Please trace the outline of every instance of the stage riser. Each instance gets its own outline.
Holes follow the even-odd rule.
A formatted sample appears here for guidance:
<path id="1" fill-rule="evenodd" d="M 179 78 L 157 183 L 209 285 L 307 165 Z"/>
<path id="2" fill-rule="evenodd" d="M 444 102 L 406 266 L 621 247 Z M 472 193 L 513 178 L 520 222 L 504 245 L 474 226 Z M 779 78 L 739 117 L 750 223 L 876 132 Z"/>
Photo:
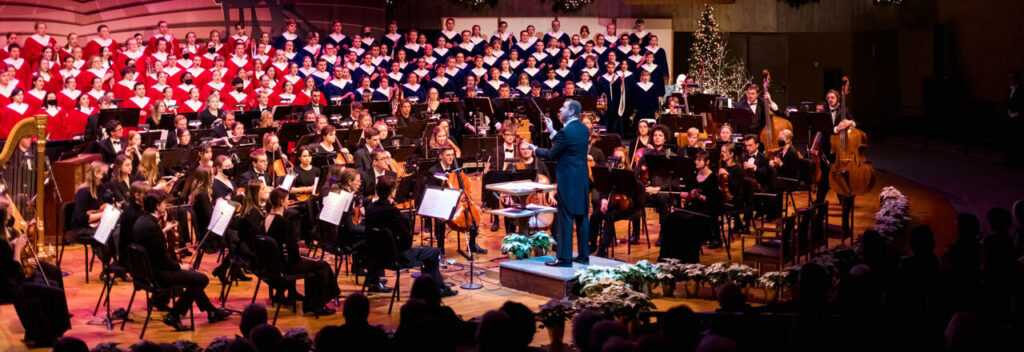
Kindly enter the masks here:
<path id="1" fill-rule="evenodd" d="M 508 261 L 500 263 L 500 282 L 503 287 L 519 290 L 534 294 L 552 298 L 570 298 L 572 294 L 570 281 L 576 272 L 590 266 L 614 267 L 626 263 L 614 260 L 591 256 L 589 265 L 574 263 L 572 267 L 549 267 L 543 263 L 554 260 L 554 256 L 550 256 Z"/>

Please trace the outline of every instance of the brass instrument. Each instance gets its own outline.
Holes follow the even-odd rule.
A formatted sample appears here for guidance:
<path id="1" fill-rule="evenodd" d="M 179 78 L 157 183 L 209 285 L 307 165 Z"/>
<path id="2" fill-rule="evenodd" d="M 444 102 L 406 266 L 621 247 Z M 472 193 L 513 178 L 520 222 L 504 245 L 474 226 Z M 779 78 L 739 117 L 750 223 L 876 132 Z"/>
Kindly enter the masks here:
<path id="1" fill-rule="evenodd" d="M 0 164 L 5 164 L 14 154 L 19 145 L 18 141 L 26 137 L 34 137 L 41 142 L 36 143 L 35 170 L 35 187 L 38 193 L 44 190 L 44 184 L 46 177 L 46 163 L 45 146 L 46 128 L 48 116 L 44 114 L 39 114 L 31 118 L 27 118 L 20 121 L 13 127 L 6 140 L 8 141 L 0 152 Z M 15 227 L 28 236 L 34 231 L 36 236 L 35 242 L 39 244 L 44 242 L 44 197 L 36 197 L 35 198 L 35 211 L 34 218 L 27 222 L 21 218 L 21 213 L 14 202 L 10 202 L 11 214 L 15 219 Z M 38 250 L 37 246 L 31 244 L 30 238 L 26 247 L 36 261 L 36 268 L 41 269 L 38 261 L 48 255 Z M 31 266 L 22 266 L 26 268 Z"/>

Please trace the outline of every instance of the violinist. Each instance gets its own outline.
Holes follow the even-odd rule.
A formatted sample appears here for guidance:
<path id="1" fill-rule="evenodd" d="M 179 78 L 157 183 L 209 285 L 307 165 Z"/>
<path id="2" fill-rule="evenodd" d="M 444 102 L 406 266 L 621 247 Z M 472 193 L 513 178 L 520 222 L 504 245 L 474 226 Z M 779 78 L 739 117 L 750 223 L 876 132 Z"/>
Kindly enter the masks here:
<path id="1" fill-rule="evenodd" d="M 286 168 L 291 167 L 291 163 L 289 161 L 287 156 L 281 148 L 279 137 L 274 132 L 268 132 L 263 135 L 262 146 L 268 159 L 268 169 L 274 167 L 280 162 L 280 168 Z M 283 174 L 277 174 L 276 170 L 273 176 L 276 178 L 284 176 Z"/>
<path id="2" fill-rule="evenodd" d="M 71 328 L 63 282 L 59 268 L 44 262 L 38 262 L 43 272 L 36 271 L 32 276 L 26 276 L 24 265 L 30 265 L 23 261 L 22 257 L 29 240 L 28 236 L 10 226 L 12 204 L 0 199 L 0 254 L 0 301 L 13 302 L 16 312 L 25 332 L 24 340 L 35 342 L 34 347 L 52 346 L 55 340 Z"/>
<path id="3" fill-rule="evenodd" d="M 321 173 L 320 169 L 312 165 L 312 156 L 313 152 L 311 146 L 303 146 L 298 149 L 297 157 L 299 164 L 293 166 L 291 170 L 295 177 L 290 192 L 297 195 L 300 194 L 310 195 L 314 193 L 314 184 Z"/>
<path id="4" fill-rule="evenodd" d="M 197 166 L 205 166 L 212 167 L 214 166 L 212 146 L 208 142 L 200 145 L 198 154 L 199 160 Z"/>
<path id="5" fill-rule="evenodd" d="M 629 151 L 631 155 L 635 155 L 638 150 L 646 148 L 647 145 L 651 143 L 650 129 L 653 124 L 655 120 L 647 119 L 641 119 L 637 124 L 637 136 L 634 141 L 632 147 Z"/>
<path id="6" fill-rule="evenodd" d="M 99 161 L 93 161 L 89 166 L 84 176 L 85 182 L 79 186 L 75 194 L 75 206 L 71 222 L 71 226 L 77 243 L 88 244 L 99 259 L 103 269 L 100 277 L 105 279 L 108 271 L 112 253 L 110 241 L 103 243 L 98 242 L 94 237 L 95 227 L 99 222 L 102 216 L 102 206 L 111 206 L 104 200 L 111 197 L 103 194 L 110 191 L 102 187 L 102 181 L 108 171 L 108 165 Z"/>
<path id="7" fill-rule="evenodd" d="M 334 155 L 338 152 L 337 139 L 336 131 L 334 127 L 329 125 L 322 128 L 319 135 L 320 141 L 315 147 L 317 153 L 326 153 Z"/>
<path id="8" fill-rule="evenodd" d="M 126 267 L 130 267 L 130 260 L 127 255 L 128 246 L 131 242 L 132 237 L 131 230 L 136 220 L 144 214 L 142 207 L 142 203 L 145 193 L 151 189 L 149 185 L 141 181 L 134 181 L 126 190 L 126 197 L 119 223 L 120 227 L 118 246 L 118 250 L 119 256 L 118 261 L 119 265 Z"/>
<path id="9" fill-rule="evenodd" d="M 233 249 L 231 254 L 242 263 L 255 261 L 254 245 L 256 237 L 264 235 L 265 231 L 263 221 L 266 216 L 265 205 L 269 197 L 270 189 L 256 179 L 244 185 L 241 205 L 237 217 L 232 224 L 236 230 L 237 238 L 228 249 Z M 244 281 L 248 281 L 244 274 L 236 277 Z"/>
<path id="10" fill-rule="evenodd" d="M 719 149 L 722 144 L 734 142 L 733 134 L 733 130 L 731 126 L 727 122 L 720 127 L 718 134 L 718 142 L 717 142 Z"/>
<path id="11" fill-rule="evenodd" d="M 638 199 L 626 199 L 626 209 L 619 208 L 620 204 L 612 204 L 611 199 L 612 193 L 599 194 L 599 203 L 590 218 L 591 248 L 596 248 L 596 255 L 600 257 L 608 257 L 608 250 L 612 246 L 615 235 L 614 225 L 616 221 L 627 219 L 631 222 L 631 232 L 628 239 L 631 243 L 637 243 L 639 235 L 642 206 L 646 199 L 646 193 L 640 193 Z M 611 160 L 618 160 L 613 162 L 610 169 L 629 170 L 626 161 L 625 149 L 618 148 L 613 152 Z M 638 178 L 634 177 L 636 184 L 636 189 L 644 189 Z M 620 196 L 631 197 L 632 195 L 616 194 Z"/>
<path id="12" fill-rule="evenodd" d="M 821 111 L 829 114 L 834 125 L 833 134 L 837 134 L 849 127 L 856 127 L 856 124 L 846 106 L 842 106 L 840 102 L 839 91 L 832 89 L 827 92 L 826 97 L 827 107 Z M 830 189 L 829 172 L 830 174 L 830 165 L 836 161 L 836 155 L 832 152 L 830 136 L 823 136 L 821 147 L 821 157 L 823 157 L 823 162 L 819 163 L 821 170 L 821 176 L 819 180 L 817 193 L 815 199 L 816 203 L 825 201 L 827 194 Z"/>
<path id="13" fill-rule="evenodd" d="M 370 154 L 374 152 L 380 147 L 380 131 L 374 128 L 368 128 L 363 130 L 363 136 L 365 139 L 365 145 L 357 150 L 353 155 L 355 167 L 359 170 L 364 171 L 369 170 L 373 167 L 374 161 Z"/>
<path id="14" fill-rule="evenodd" d="M 193 213 L 193 220 L 200 236 L 195 239 L 204 244 L 204 248 L 196 248 L 201 253 L 197 256 L 195 267 L 198 268 L 202 260 L 204 250 L 208 253 L 212 253 L 217 249 L 222 248 L 219 238 L 215 237 L 207 239 L 202 238 L 207 235 L 210 222 L 212 220 L 214 199 L 212 197 L 212 187 L 214 176 L 214 169 L 206 165 L 199 165 L 194 173 L 192 191 L 189 196 L 189 200 Z"/>
<path id="15" fill-rule="evenodd" d="M 109 178 L 105 186 L 111 191 L 114 202 L 123 202 L 128 200 L 130 185 L 137 179 L 132 171 L 132 161 L 126 154 L 120 154 L 115 158 Z"/>
<path id="16" fill-rule="evenodd" d="M 336 276 L 328 263 L 317 261 L 301 257 L 297 239 L 291 227 L 293 223 L 284 217 L 287 206 L 288 191 L 276 187 L 270 193 L 269 199 L 270 211 L 263 223 L 267 237 L 273 238 L 277 243 L 280 250 L 279 255 L 285 274 L 306 274 L 304 282 L 305 287 L 303 301 L 304 312 L 314 312 L 319 315 L 331 315 L 336 311 L 325 305 L 340 294 L 340 289 L 337 283 Z M 290 288 L 290 296 L 293 298 L 297 297 L 297 292 Z"/>
<path id="17" fill-rule="evenodd" d="M 132 228 L 133 243 L 142 246 L 150 259 L 152 269 L 158 284 L 164 287 L 179 286 L 184 286 L 184 290 L 179 296 L 174 305 L 164 317 L 162 322 L 178 331 L 185 329 L 180 319 L 181 315 L 187 313 L 194 302 L 201 311 L 207 312 L 208 323 L 213 323 L 227 319 L 232 312 L 223 308 L 217 308 L 211 303 L 204 290 L 208 284 L 208 277 L 204 274 L 188 269 L 190 265 L 180 263 L 179 259 L 170 255 L 167 247 L 166 234 L 178 225 L 174 223 L 169 223 L 162 228 L 159 220 L 165 218 L 167 203 L 167 193 L 162 190 L 149 190 L 143 200 L 143 210 L 145 214 L 138 218 Z"/>
<path id="18" fill-rule="evenodd" d="M 162 189 L 166 190 L 169 183 L 165 183 L 159 182 L 162 175 L 159 167 L 160 161 L 160 153 L 154 148 L 147 148 L 143 153 L 137 171 L 137 176 L 142 180 L 146 182 L 154 189 Z"/>
<path id="19" fill-rule="evenodd" d="M 389 164 L 390 156 L 387 151 L 380 150 L 369 153 L 369 156 L 372 160 L 372 164 L 370 168 L 361 171 L 362 186 L 359 193 L 366 197 L 371 197 L 376 189 L 376 184 L 377 180 L 384 176 L 388 175 L 397 178 L 397 174 L 393 171 L 389 170 Z"/>
<path id="20" fill-rule="evenodd" d="M 431 135 L 427 143 L 424 143 L 424 155 L 431 156 L 435 150 L 440 155 L 440 149 L 445 148 L 451 149 L 454 154 L 454 158 L 461 158 L 461 152 L 449 138 L 447 126 L 443 124 L 439 123 L 432 131 Z"/>
<path id="21" fill-rule="evenodd" d="M 721 246 L 721 237 L 717 236 L 718 228 L 716 220 L 721 208 L 722 202 L 718 179 L 710 167 L 709 153 L 702 149 L 694 156 L 694 161 L 697 172 L 693 179 L 686 181 L 687 188 L 679 194 L 682 201 L 681 207 L 686 211 L 676 211 L 671 214 L 665 224 L 673 235 L 662 238 L 659 260 L 670 258 L 678 259 L 685 263 L 699 263 L 699 247 L 701 243 L 706 241 L 710 242 L 709 248 L 717 248 Z"/>

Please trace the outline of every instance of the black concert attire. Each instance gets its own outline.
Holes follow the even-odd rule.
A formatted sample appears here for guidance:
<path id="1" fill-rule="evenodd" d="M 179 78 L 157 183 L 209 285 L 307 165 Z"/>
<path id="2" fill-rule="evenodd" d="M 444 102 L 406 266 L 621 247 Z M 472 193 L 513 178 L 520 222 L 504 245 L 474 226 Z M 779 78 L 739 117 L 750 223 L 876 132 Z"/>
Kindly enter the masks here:
<path id="1" fill-rule="evenodd" d="M 53 342 L 71 327 L 62 277 L 59 268 L 44 262 L 40 262 L 43 272 L 37 272 L 31 277 L 26 277 L 21 263 L 15 261 L 14 246 L 7 240 L 0 236 L 0 303 L 13 303 L 19 319 L 25 331 L 25 340 L 35 341 L 36 347 L 51 346 Z M 5 228 L 6 237 L 16 238 L 21 235 L 9 228 Z"/>
<path id="2" fill-rule="evenodd" d="M 224 246 L 220 236 L 211 233 L 207 230 L 212 220 L 213 212 L 213 203 L 210 194 L 207 190 L 202 189 L 193 194 L 191 198 L 191 202 L 193 213 L 193 221 L 197 234 L 196 240 L 203 244 L 202 248 L 197 249 L 200 253 L 195 260 L 194 268 L 198 268 L 203 258 L 202 252 L 213 253 Z M 205 238 L 210 234 L 214 237 Z"/>
<path id="3" fill-rule="evenodd" d="M 653 204 L 659 215 L 659 222 L 661 225 L 661 234 L 665 234 L 664 227 L 664 222 L 671 209 L 671 205 L 672 195 L 667 193 L 647 194 L 647 204 Z M 649 156 L 663 156 L 671 158 L 678 155 L 670 146 L 664 144 L 659 147 L 652 143 L 647 145 L 643 152 L 644 157 Z M 647 180 L 648 184 L 643 186 L 659 187 L 661 191 L 669 191 L 673 187 L 675 182 L 669 176 L 657 176 L 653 175 L 648 171 L 649 176 Z M 639 174 L 643 173 L 643 169 L 646 165 L 646 159 L 642 157 L 634 168 L 634 171 Z"/>
<path id="4" fill-rule="evenodd" d="M 92 196 L 88 187 L 81 187 L 76 191 L 75 198 L 75 206 L 72 219 L 72 226 L 75 242 L 90 245 L 96 255 L 100 260 L 104 274 L 106 273 L 112 256 L 112 245 L 109 237 L 106 243 L 100 243 L 94 239 L 95 228 L 90 225 L 88 212 L 98 210 L 104 202 L 100 199 Z M 97 185 L 97 193 L 101 192 L 102 187 Z"/>
<path id="5" fill-rule="evenodd" d="M 630 195 L 625 195 L 629 204 L 625 209 L 620 209 L 617 204 L 613 204 L 608 193 L 599 194 L 598 201 L 590 218 L 591 243 L 590 247 L 597 250 L 596 255 L 600 257 L 608 257 L 608 249 L 612 247 L 615 236 L 615 222 L 626 219 L 631 222 L 631 232 L 627 240 L 634 242 L 638 239 L 641 226 L 641 213 L 648 197 L 639 178 L 635 178 L 636 184 L 635 189 L 640 190 L 639 194 L 635 198 Z M 600 200 L 609 199 L 609 201 L 606 212 L 602 212 L 600 206 Z"/>
<path id="6" fill-rule="evenodd" d="M 210 128 L 215 120 L 223 118 L 224 114 L 224 110 L 217 110 L 215 113 L 211 112 L 209 108 L 205 108 L 199 112 L 197 116 L 201 123 L 201 128 Z"/>
<path id="7" fill-rule="evenodd" d="M 226 181 L 220 179 L 215 176 L 212 187 L 212 195 L 214 199 L 220 199 L 226 197 L 231 198 L 235 193 L 235 187 L 240 187 L 245 185 L 240 185 L 236 186 L 230 180 Z"/>
<path id="8" fill-rule="evenodd" d="M 375 195 L 377 178 L 384 176 L 389 176 L 397 178 L 397 173 L 389 170 L 384 170 L 378 176 L 376 170 L 372 167 L 368 169 L 359 171 L 362 179 L 360 193 L 364 197 L 371 197 Z"/>
<path id="9" fill-rule="evenodd" d="M 699 173 L 687 182 L 686 192 L 698 192 L 700 196 L 706 197 L 702 200 L 698 197 L 690 198 L 682 209 L 670 214 L 664 224 L 669 230 L 662 233 L 669 234 L 661 238 L 661 250 L 658 259 L 674 258 L 686 263 L 699 263 L 700 244 L 706 241 L 718 241 L 716 235 L 718 231 L 717 218 L 721 210 L 722 200 L 718 177 L 715 172 L 711 172 L 707 177 L 701 180 Z"/>
<path id="10" fill-rule="evenodd" d="M 304 201 L 298 201 L 296 197 L 295 206 L 291 210 L 297 212 L 300 216 L 298 223 L 302 239 L 307 243 L 311 243 L 316 234 L 313 227 L 313 220 L 317 214 L 311 214 L 311 210 L 316 209 L 311 203 L 316 201 L 313 197 L 309 197 Z M 321 173 L 320 169 L 311 165 L 309 170 L 305 170 L 300 165 L 296 165 L 292 167 L 295 176 L 292 185 L 293 189 L 297 187 L 314 187 L 314 184 Z"/>
<path id="11" fill-rule="evenodd" d="M 98 146 L 103 162 L 111 165 L 115 160 L 117 154 L 124 153 L 124 151 L 127 147 L 127 142 L 125 138 L 114 140 L 108 137 L 99 141 Z"/>
<path id="12" fill-rule="evenodd" d="M 836 155 L 832 152 L 831 143 L 831 136 L 836 135 L 841 132 L 834 129 L 844 120 L 853 120 L 852 114 L 848 111 L 847 107 L 837 104 L 837 107 L 826 106 L 822 112 L 829 114 L 831 118 L 834 127 L 831 134 L 823 136 L 819 155 L 823 158 L 820 163 L 821 176 L 819 180 L 817 193 L 815 199 L 815 203 L 825 202 L 830 186 L 830 174 L 831 164 L 836 162 Z M 837 195 L 842 208 L 843 224 L 847 224 L 851 220 L 854 204 L 854 197 L 848 197 Z M 845 119 L 843 116 L 845 112 Z"/>
<path id="13" fill-rule="evenodd" d="M 268 186 L 275 186 L 275 180 L 271 178 L 267 171 L 259 172 L 255 168 L 251 168 L 240 175 L 236 183 L 239 187 L 245 187 L 250 182 L 254 180 L 259 180 L 264 184 Z"/>
<path id="14" fill-rule="evenodd" d="M 370 155 L 371 151 L 365 146 L 360 146 L 353 154 L 354 164 L 355 168 L 361 171 L 369 170 L 372 169 L 372 165 L 373 161 Z"/>
<path id="15" fill-rule="evenodd" d="M 761 149 L 752 154 L 745 151 L 745 149 L 739 160 L 741 164 L 751 163 L 756 167 L 752 171 L 754 178 L 763 189 L 768 190 L 771 186 L 771 169 L 769 165 L 769 159 Z"/>
<path id="16" fill-rule="evenodd" d="M 119 265 L 129 269 L 130 265 L 130 260 L 127 255 L 129 245 L 133 240 L 132 230 L 135 223 L 141 216 L 145 215 L 141 205 L 133 202 L 128 202 L 124 207 L 123 211 L 119 220 L 119 239 L 117 242 Z"/>
<path id="17" fill-rule="evenodd" d="M 176 317 L 180 316 L 188 311 L 194 302 L 201 311 L 213 312 L 218 309 L 211 303 L 204 290 L 209 282 L 208 278 L 205 274 L 191 270 L 182 270 L 178 259 L 171 256 L 166 245 L 167 241 L 157 218 L 151 214 L 145 214 L 136 221 L 132 228 L 133 242 L 142 246 L 150 259 L 152 269 L 157 280 L 165 287 L 180 285 L 185 287 L 184 292 L 180 295 L 169 313 Z"/>
<path id="18" fill-rule="evenodd" d="M 736 131 L 740 133 L 758 133 L 765 124 L 764 117 L 764 110 L 766 106 L 765 101 L 762 97 L 758 97 L 755 104 L 748 102 L 745 98 L 740 100 L 734 104 L 734 108 L 750 110 L 753 114 L 752 125 L 746 126 L 746 130 Z M 779 111 L 773 108 L 771 112 L 776 113 Z M 742 128 L 745 126 L 736 126 L 737 130 Z"/>
<path id="19" fill-rule="evenodd" d="M 423 181 L 428 185 L 444 187 L 442 181 L 432 176 L 435 174 L 447 174 L 448 171 L 456 169 L 456 164 L 454 163 L 447 168 L 443 167 L 441 162 L 438 162 L 429 169 L 428 171 L 430 175 Z M 432 231 L 437 241 L 437 247 L 441 252 L 442 255 L 445 251 L 446 220 L 434 219 Z M 478 235 L 478 231 L 470 231 L 469 235 L 470 237 L 469 246 L 471 249 L 477 247 L 476 242 L 476 236 Z M 479 226 L 483 219 L 475 219 L 478 226 Z"/>
<path id="20" fill-rule="evenodd" d="M 410 265 L 422 265 L 422 272 L 430 275 L 440 291 L 446 289 L 439 267 L 439 257 L 443 252 L 436 248 L 420 246 L 412 247 L 413 236 L 409 219 L 401 213 L 390 199 L 380 199 L 366 206 L 366 217 L 365 221 L 367 228 L 385 228 L 391 231 L 398 252 Z M 369 253 L 374 256 L 391 257 L 394 254 L 383 253 Z M 372 275 L 367 278 L 372 285 L 376 276 Z M 368 268 L 369 272 L 380 272 L 379 268 Z M 390 252 L 390 248 L 377 250 L 386 250 Z"/>
<path id="21" fill-rule="evenodd" d="M 285 272 L 290 274 L 303 273 L 307 275 L 304 281 L 305 294 L 303 305 L 305 311 L 311 312 L 315 309 L 322 309 L 327 302 L 338 296 L 341 292 L 330 264 L 301 257 L 297 238 L 293 234 L 291 222 L 278 215 L 270 215 L 272 218 L 266 232 L 267 236 L 273 238 L 277 241 L 280 251 L 280 259 L 285 268 Z"/>

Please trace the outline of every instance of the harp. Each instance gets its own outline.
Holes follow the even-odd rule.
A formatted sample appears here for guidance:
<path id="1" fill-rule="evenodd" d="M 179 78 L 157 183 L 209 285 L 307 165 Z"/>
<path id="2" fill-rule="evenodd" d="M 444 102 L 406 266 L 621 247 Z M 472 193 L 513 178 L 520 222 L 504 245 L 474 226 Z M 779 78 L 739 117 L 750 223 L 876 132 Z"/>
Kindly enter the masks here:
<path id="1" fill-rule="evenodd" d="M 3 180 L 6 185 L 6 193 L 1 197 L 8 197 L 13 210 L 12 215 L 15 220 L 15 227 L 23 227 L 27 224 L 33 224 L 36 228 L 36 236 L 35 241 L 38 249 L 44 240 L 44 197 L 36 196 L 44 190 L 44 182 L 46 178 L 46 159 L 45 150 L 47 115 L 41 114 L 33 117 L 24 119 L 17 123 L 7 137 L 0 155 L 0 165 L 4 165 L 5 170 Z M 19 149 L 20 140 L 27 137 L 35 137 L 35 155 L 31 159 L 15 154 L 16 151 L 20 153 Z M 37 221 L 24 222 L 27 219 L 19 218 L 22 213 Z M 28 153 L 32 153 L 30 145 Z M 34 208 L 32 205 L 34 198 Z"/>

